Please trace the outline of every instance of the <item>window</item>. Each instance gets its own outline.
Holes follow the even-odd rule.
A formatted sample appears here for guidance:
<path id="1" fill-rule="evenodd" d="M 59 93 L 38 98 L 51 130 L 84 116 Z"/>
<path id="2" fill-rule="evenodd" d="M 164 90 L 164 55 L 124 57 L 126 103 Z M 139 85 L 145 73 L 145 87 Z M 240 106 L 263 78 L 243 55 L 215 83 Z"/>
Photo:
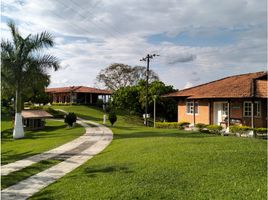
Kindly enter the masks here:
<path id="1" fill-rule="evenodd" d="M 245 101 L 244 103 L 244 107 L 242 108 L 244 108 L 243 112 L 245 117 L 250 117 L 252 114 L 251 107 L 252 103 L 249 101 Z M 255 101 L 254 104 L 254 116 L 260 117 L 261 115 L 261 102 L 259 101 Z"/>
<path id="2" fill-rule="evenodd" d="M 186 113 L 189 114 L 194 114 L 194 102 L 186 102 Z M 195 114 L 198 114 L 198 104 L 199 103 L 195 102 Z"/>

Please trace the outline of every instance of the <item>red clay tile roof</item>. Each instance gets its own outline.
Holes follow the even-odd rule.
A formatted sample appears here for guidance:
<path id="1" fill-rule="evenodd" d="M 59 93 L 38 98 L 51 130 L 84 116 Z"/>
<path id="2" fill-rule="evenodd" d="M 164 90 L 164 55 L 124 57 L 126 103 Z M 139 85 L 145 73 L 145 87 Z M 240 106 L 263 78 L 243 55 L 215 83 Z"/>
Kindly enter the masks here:
<path id="1" fill-rule="evenodd" d="M 70 87 L 51 88 L 47 88 L 46 87 L 45 92 L 50 93 L 65 93 L 69 92 L 80 93 L 89 93 L 102 94 L 109 95 L 107 94 L 112 94 L 112 92 L 108 90 L 106 90 L 94 88 L 82 86 L 72 86 Z"/>
<path id="2" fill-rule="evenodd" d="M 221 79 L 200 85 L 190 88 L 185 89 L 180 91 L 164 95 L 163 97 L 185 97 L 190 99 L 213 98 L 239 98 L 252 97 L 252 83 L 254 79 L 261 78 L 265 77 L 266 80 L 261 80 L 263 81 L 256 80 L 257 89 L 255 90 L 258 96 L 258 97 L 267 98 L 267 72 L 258 72 L 254 73 L 251 73 L 239 75 L 232 76 Z M 257 88 L 261 86 L 261 88 Z"/>
<path id="3" fill-rule="evenodd" d="M 22 110 L 21 114 L 23 118 L 48 118 L 53 117 L 52 115 L 47 112 L 43 110 Z"/>

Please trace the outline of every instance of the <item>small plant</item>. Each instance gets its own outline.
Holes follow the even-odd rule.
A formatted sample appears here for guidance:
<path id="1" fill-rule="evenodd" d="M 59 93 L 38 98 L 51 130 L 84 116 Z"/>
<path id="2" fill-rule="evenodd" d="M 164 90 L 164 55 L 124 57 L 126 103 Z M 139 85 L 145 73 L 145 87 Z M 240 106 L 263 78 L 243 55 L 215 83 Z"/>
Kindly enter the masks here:
<path id="1" fill-rule="evenodd" d="M 73 123 L 75 123 L 77 119 L 77 115 L 76 117 L 75 113 L 68 113 L 65 117 L 65 123 L 67 123 L 71 128 L 73 125 Z"/>
<path id="2" fill-rule="evenodd" d="M 173 129 L 177 129 L 178 127 L 178 122 L 156 122 L 156 128 L 160 128 Z"/>
<path id="3" fill-rule="evenodd" d="M 230 126 L 230 128 L 229 129 L 231 133 L 239 134 L 240 137 L 242 134 L 246 134 L 248 131 L 252 130 L 252 128 L 247 126 Z"/>
<path id="4" fill-rule="evenodd" d="M 111 124 L 113 127 L 113 124 L 117 121 L 117 117 L 114 111 L 111 110 L 109 113 L 109 117 L 108 117 Z"/>
<path id="5" fill-rule="evenodd" d="M 206 128 L 208 129 L 210 133 L 215 134 L 220 134 L 222 129 L 222 126 L 216 125 L 208 125 Z"/>
<path id="6" fill-rule="evenodd" d="M 190 122 L 179 122 L 178 124 L 178 128 L 182 130 L 189 126 L 190 124 Z"/>
<path id="7" fill-rule="evenodd" d="M 199 129 L 198 130 L 198 131 L 203 132 L 204 132 L 204 130 L 208 125 L 202 123 L 198 123 L 194 126 Z"/>
<path id="8" fill-rule="evenodd" d="M 257 135 L 258 134 L 263 134 L 261 135 L 266 134 L 267 134 L 268 129 L 266 128 L 256 128 L 254 129 Z"/>

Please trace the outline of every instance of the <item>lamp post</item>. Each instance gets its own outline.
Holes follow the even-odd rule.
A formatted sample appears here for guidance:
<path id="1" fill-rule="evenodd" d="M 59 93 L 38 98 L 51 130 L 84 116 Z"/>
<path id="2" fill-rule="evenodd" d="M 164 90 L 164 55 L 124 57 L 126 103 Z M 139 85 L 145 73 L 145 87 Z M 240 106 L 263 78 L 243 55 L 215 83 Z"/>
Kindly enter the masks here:
<path id="1" fill-rule="evenodd" d="M 153 55 L 147 54 L 147 56 L 139 60 L 141 61 L 145 61 L 147 62 L 146 77 L 146 97 L 145 112 L 145 125 L 148 126 L 148 90 L 149 74 L 149 69 L 150 59 L 153 59 L 153 57 L 158 56 L 160 55 L 152 54 Z"/>

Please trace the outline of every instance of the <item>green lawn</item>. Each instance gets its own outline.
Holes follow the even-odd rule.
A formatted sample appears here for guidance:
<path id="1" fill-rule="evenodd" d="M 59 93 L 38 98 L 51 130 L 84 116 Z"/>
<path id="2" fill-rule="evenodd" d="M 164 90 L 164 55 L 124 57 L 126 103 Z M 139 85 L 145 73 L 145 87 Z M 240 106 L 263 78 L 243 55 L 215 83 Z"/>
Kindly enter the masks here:
<path id="1" fill-rule="evenodd" d="M 131 118 L 119 116 L 119 120 L 112 129 L 114 133 L 114 139 L 110 145 L 101 153 L 90 160 L 83 165 L 33 196 L 32 199 L 120 199 L 124 200 L 129 199 L 255 199 L 266 199 L 267 195 L 267 141 L 249 138 L 226 137 L 175 130 L 163 130 L 131 125 L 135 118 Z M 85 106 L 71 106 L 66 108 L 61 106 L 62 109 L 74 112 L 88 119 L 95 119 L 100 122 L 103 113 Z"/>
<path id="2" fill-rule="evenodd" d="M 37 131 L 26 131 L 24 139 L 20 139 L 14 140 L 12 137 L 12 122 L 6 117 L 2 117 L 1 132 L 1 163 L 2 165 L 10 163 L 33 155 L 52 149 L 70 141 L 83 134 L 84 134 L 85 130 L 84 128 L 78 125 L 74 128 L 68 128 L 62 121 L 47 120 L 45 129 Z"/>

